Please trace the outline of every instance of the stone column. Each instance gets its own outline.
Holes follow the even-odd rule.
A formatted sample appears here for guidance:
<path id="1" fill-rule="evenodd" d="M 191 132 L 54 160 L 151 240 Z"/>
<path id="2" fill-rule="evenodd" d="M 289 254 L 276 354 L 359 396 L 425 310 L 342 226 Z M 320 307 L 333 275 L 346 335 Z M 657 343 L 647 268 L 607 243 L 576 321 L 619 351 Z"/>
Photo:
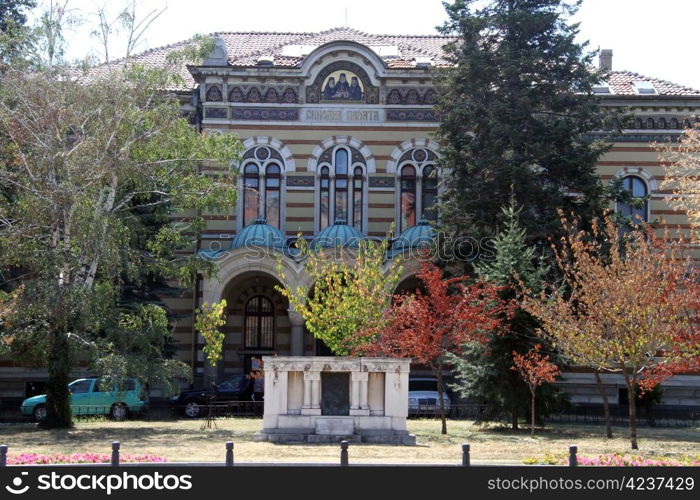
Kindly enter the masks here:
<path id="1" fill-rule="evenodd" d="M 311 378 L 307 375 L 311 375 L 307 372 L 304 372 L 303 387 L 303 404 L 302 408 L 311 408 Z"/>
<path id="2" fill-rule="evenodd" d="M 304 386 L 303 405 L 301 411 L 302 415 L 321 415 L 320 402 L 320 372 L 314 371 L 304 371 Z"/>
<path id="3" fill-rule="evenodd" d="M 291 329 L 291 356 L 303 356 L 305 351 L 304 346 L 304 322 L 302 316 L 296 311 L 289 308 L 288 313 Z"/>
<path id="4" fill-rule="evenodd" d="M 359 375 L 361 376 L 359 384 L 360 386 L 360 408 L 364 410 L 369 410 L 368 399 L 368 372 L 361 372 Z"/>
<path id="5" fill-rule="evenodd" d="M 354 371 L 351 374 L 352 387 L 351 394 L 351 398 L 350 415 L 369 415 L 368 396 L 368 372 Z"/>
<path id="6" fill-rule="evenodd" d="M 356 410 L 360 408 L 360 381 L 357 375 L 359 375 L 359 372 L 351 372 L 351 383 L 350 406 L 350 410 Z"/>

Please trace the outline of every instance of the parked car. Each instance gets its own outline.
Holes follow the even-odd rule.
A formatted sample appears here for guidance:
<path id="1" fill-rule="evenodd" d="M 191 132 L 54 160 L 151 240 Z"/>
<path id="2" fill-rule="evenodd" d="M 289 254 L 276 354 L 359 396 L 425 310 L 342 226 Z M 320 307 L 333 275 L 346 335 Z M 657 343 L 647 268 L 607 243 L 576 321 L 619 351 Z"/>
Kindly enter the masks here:
<path id="1" fill-rule="evenodd" d="M 131 414 L 138 414 L 147 410 L 147 398 L 139 380 L 130 378 L 124 379 L 120 387 L 107 387 L 99 378 L 84 378 L 75 380 L 69 384 L 71 410 L 73 415 L 108 415 L 115 420 L 123 420 Z M 46 395 L 42 394 L 25 399 L 22 403 L 20 409 L 22 416 L 32 417 L 37 421 L 43 420 L 46 416 Z"/>
<path id="2" fill-rule="evenodd" d="M 197 418 L 203 414 L 203 406 L 210 404 L 215 404 L 236 401 L 250 401 L 252 398 L 253 387 L 252 386 L 252 380 L 242 373 L 237 375 L 229 376 L 213 386 L 211 391 L 206 389 L 200 389 L 184 391 L 171 399 L 171 404 L 175 405 L 187 418 Z"/>
<path id="3" fill-rule="evenodd" d="M 417 377 L 413 378 L 409 378 L 408 397 L 408 407 L 409 413 L 438 413 L 440 409 L 439 402 L 439 393 L 437 383 L 437 379 L 433 377 Z M 451 401 L 447 392 L 443 392 L 443 398 L 445 410 L 449 410 Z"/>

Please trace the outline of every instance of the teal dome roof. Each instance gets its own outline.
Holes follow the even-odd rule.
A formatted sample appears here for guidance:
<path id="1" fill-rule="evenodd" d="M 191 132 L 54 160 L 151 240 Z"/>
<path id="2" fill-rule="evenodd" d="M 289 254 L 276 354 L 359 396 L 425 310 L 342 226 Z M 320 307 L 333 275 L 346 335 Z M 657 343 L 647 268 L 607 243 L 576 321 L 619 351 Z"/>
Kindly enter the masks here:
<path id="1" fill-rule="evenodd" d="M 284 247 L 286 239 L 285 235 L 278 229 L 268 224 L 266 220 L 261 218 L 242 228 L 236 235 L 232 241 L 231 246 L 231 250 L 248 247 L 262 247 L 274 249 L 281 251 Z"/>
<path id="2" fill-rule="evenodd" d="M 235 235 L 228 250 L 216 249 L 201 250 L 198 254 L 202 257 L 211 260 L 216 260 L 225 257 L 229 250 L 234 250 L 240 248 L 260 247 L 283 251 L 285 247 L 286 237 L 280 230 L 269 225 L 265 219 L 258 219 L 254 222 L 244 227 Z"/>
<path id="3" fill-rule="evenodd" d="M 417 224 L 403 231 L 392 244 L 387 254 L 387 258 L 392 258 L 397 255 L 416 250 L 429 248 L 437 234 L 434 229 L 427 220 L 421 219 Z"/>
<path id="4" fill-rule="evenodd" d="M 341 219 L 337 219 L 333 225 L 327 227 L 318 233 L 311 242 L 310 248 L 315 249 L 342 247 L 346 247 L 357 248 L 361 240 L 365 239 L 364 235 L 356 229 L 346 224 L 345 220 Z"/>

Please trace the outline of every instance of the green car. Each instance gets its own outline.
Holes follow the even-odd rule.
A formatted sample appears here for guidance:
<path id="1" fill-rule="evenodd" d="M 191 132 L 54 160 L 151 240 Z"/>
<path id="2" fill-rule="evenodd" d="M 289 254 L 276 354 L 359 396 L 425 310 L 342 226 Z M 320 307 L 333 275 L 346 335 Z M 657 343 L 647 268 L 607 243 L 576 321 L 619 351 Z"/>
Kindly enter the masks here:
<path id="1" fill-rule="evenodd" d="M 85 378 L 76 380 L 68 385 L 71 395 L 70 405 L 73 415 L 108 415 L 115 420 L 123 420 L 131 414 L 142 413 L 147 409 L 147 399 L 139 381 L 135 379 L 124 379 L 121 387 L 105 387 L 98 378 Z M 46 395 L 38 395 L 24 400 L 20 408 L 21 414 L 28 417 L 32 417 L 37 421 L 43 420 L 46 416 Z"/>

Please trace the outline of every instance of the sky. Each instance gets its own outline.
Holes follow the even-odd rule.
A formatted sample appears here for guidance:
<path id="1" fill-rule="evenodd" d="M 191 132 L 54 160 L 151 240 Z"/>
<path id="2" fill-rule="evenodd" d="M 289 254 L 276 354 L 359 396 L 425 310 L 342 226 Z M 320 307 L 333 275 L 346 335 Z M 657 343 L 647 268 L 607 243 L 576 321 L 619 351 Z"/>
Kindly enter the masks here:
<path id="1" fill-rule="evenodd" d="M 434 34 L 436 26 L 443 24 L 446 17 L 441 0 L 259 0 L 137 0 L 137 11 L 144 15 L 153 10 L 166 9 L 150 27 L 139 49 L 157 47 L 186 39 L 197 33 L 205 34 L 220 31 L 319 31 L 345 25 L 370 33 L 410 34 Z M 700 66 L 697 55 L 698 20 L 700 16 L 700 0 L 585 0 L 574 20 L 580 22 L 580 42 L 589 41 L 591 49 L 613 49 L 613 69 L 631 71 L 700 89 Z M 89 50 L 98 51 L 99 43 L 89 35 L 94 18 L 89 13 L 104 5 L 114 14 L 124 0 L 69 0 L 69 6 L 81 12 L 86 22 L 67 33 L 69 58 L 80 58 Z M 121 44 L 117 35 L 112 53 L 118 55 Z"/>

